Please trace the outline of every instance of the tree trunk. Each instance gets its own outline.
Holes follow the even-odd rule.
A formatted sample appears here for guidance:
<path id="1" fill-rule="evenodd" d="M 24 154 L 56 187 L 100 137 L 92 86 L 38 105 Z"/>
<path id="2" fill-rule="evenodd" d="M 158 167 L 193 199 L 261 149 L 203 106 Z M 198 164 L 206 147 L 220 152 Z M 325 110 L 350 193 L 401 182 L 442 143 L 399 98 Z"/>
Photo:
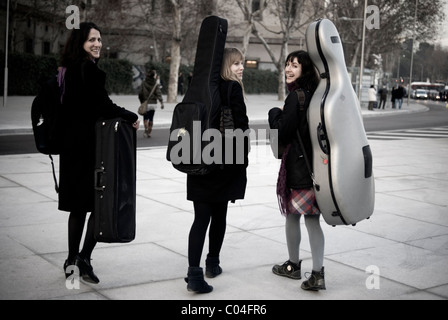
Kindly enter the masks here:
<path id="1" fill-rule="evenodd" d="M 180 41 L 173 40 L 171 48 L 171 54 L 170 73 L 168 89 L 168 94 L 167 103 L 177 103 L 178 85 L 178 79 L 180 64 L 181 57 L 180 56 Z"/>
<path id="2" fill-rule="evenodd" d="M 171 0 L 173 7 L 173 36 L 171 48 L 170 74 L 168 88 L 168 94 L 167 103 L 177 103 L 178 83 L 178 77 L 180 65 L 181 58 L 180 54 L 181 34 L 181 8 L 178 0 Z"/>
<path id="3" fill-rule="evenodd" d="M 285 79 L 284 62 L 286 62 L 286 58 L 288 54 L 288 44 L 286 40 L 286 38 L 284 38 L 284 40 L 281 51 L 279 59 L 277 64 L 277 68 L 279 72 L 279 79 L 278 96 L 278 100 L 281 101 L 285 100 L 286 83 Z"/>
<path id="4" fill-rule="evenodd" d="M 285 73 L 284 68 L 280 68 L 279 70 L 278 83 L 279 83 L 278 88 L 278 100 L 280 101 L 284 101 L 285 99 Z"/>
<path id="5" fill-rule="evenodd" d="M 361 42 L 358 42 L 355 49 L 355 53 L 353 54 L 351 63 L 350 64 L 351 67 L 356 67 L 361 65 L 356 63 L 358 62 L 357 61 L 359 53 L 361 46 Z"/>
<path id="6" fill-rule="evenodd" d="M 250 42 L 250 38 L 252 34 L 253 23 L 251 21 L 247 26 L 243 36 L 242 51 L 244 57 L 246 57 L 248 49 L 249 44 Z"/>

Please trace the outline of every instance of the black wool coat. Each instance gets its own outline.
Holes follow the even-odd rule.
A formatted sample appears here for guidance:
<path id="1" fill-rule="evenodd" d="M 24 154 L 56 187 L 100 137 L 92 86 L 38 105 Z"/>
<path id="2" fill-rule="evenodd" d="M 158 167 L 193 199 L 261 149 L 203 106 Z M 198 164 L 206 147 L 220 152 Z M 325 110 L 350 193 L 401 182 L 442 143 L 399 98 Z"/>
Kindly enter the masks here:
<path id="1" fill-rule="evenodd" d="M 292 144 L 286 158 L 287 186 L 292 189 L 304 189 L 311 188 L 313 185 L 309 170 L 306 164 L 305 157 L 305 153 L 308 158 L 310 166 L 312 166 L 312 147 L 307 118 L 307 112 L 312 96 L 309 92 L 305 91 L 305 101 L 303 111 L 299 111 L 299 100 L 296 92 L 292 91 L 285 100 L 283 111 L 279 108 L 274 108 L 269 111 L 269 124 L 271 129 L 278 129 L 279 143 L 285 146 Z M 306 152 L 304 153 L 299 142 L 297 134 L 298 129 Z"/>
<path id="2" fill-rule="evenodd" d="M 247 174 L 246 169 L 248 165 L 249 138 L 244 140 L 245 146 L 236 146 L 236 148 L 244 148 L 244 164 L 225 164 L 208 174 L 204 175 L 187 175 L 187 199 L 191 201 L 216 203 L 244 199 L 247 182 Z M 232 81 L 231 92 L 228 99 L 228 89 L 231 81 L 223 81 L 220 86 L 220 92 L 223 105 L 228 105 L 232 111 L 235 129 L 240 129 L 244 132 L 248 132 L 249 128 L 249 120 L 247 116 L 247 111 L 244 99 L 242 87 L 238 82 Z"/>
<path id="3" fill-rule="evenodd" d="M 92 61 L 86 60 L 67 68 L 65 76 L 65 92 L 63 98 L 61 117 L 62 127 L 62 149 L 60 155 L 60 173 L 59 210 L 71 212 L 91 212 L 94 208 L 94 177 L 95 155 L 95 124 L 100 118 L 107 119 L 120 117 L 133 123 L 139 118 L 136 114 L 114 104 L 109 97 L 105 87 L 106 74 Z"/>

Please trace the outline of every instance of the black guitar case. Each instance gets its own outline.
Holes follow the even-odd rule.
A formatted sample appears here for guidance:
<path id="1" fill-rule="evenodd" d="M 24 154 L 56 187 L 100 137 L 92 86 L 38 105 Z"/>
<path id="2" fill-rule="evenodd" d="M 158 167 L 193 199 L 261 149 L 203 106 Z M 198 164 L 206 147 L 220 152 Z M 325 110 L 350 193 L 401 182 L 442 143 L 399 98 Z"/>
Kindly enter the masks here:
<path id="1" fill-rule="evenodd" d="M 374 178 L 372 170 L 372 155 L 365 131 L 362 118 L 360 104 L 352 86 L 346 67 L 343 49 L 339 34 L 333 23 L 328 18 L 313 22 L 306 30 L 306 41 L 309 54 L 321 77 L 319 85 L 312 98 L 308 111 L 309 125 L 313 148 L 313 168 L 316 185 L 315 189 L 316 199 L 325 221 L 330 225 L 353 225 L 362 220 L 370 217 L 373 213 L 375 197 Z"/>
<path id="2" fill-rule="evenodd" d="M 115 243 L 126 243 L 134 240 L 136 231 L 136 131 L 132 126 L 132 124 L 120 118 L 98 121 L 96 125 L 96 146 L 95 169 L 95 196 L 94 200 L 95 206 L 95 237 L 98 242 Z"/>
<path id="3" fill-rule="evenodd" d="M 188 174 L 197 175 L 207 174 L 215 169 L 216 165 L 205 163 L 201 153 L 211 141 L 207 133 L 209 128 L 219 129 L 221 112 L 221 101 L 219 87 L 221 80 L 220 75 L 228 27 L 227 20 L 214 16 L 209 16 L 203 20 L 199 34 L 192 80 L 182 102 L 176 105 L 173 115 L 167 151 L 167 160 L 172 162 L 175 169 Z"/>

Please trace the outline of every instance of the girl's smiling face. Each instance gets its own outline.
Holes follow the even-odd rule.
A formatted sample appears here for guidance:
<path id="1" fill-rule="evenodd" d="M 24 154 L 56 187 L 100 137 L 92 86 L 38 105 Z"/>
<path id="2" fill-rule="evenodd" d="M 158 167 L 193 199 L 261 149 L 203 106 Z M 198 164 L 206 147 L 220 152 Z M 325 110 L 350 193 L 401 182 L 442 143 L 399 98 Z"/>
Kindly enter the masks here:
<path id="1" fill-rule="evenodd" d="M 300 63 L 298 61 L 296 57 L 292 62 L 290 61 L 287 62 L 285 68 L 286 84 L 290 84 L 294 82 L 301 76 L 302 72 L 302 67 Z"/>
<path id="2" fill-rule="evenodd" d="M 99 59 L 100 57 L 101 50 L 102 46 L 102 41 L 100 32 L 97 30 L 92 28 L 90 31 L 87 41 L 84 43 L 83 47 L 84 49 L 88 54 L 91 59 Z"/>
<path id="3" fill-rule="evenodd" d="M 235 61 L 231 66 L 231 71 L 238 79 L 242 81 L 243 77 L 244 65 L 244 61 Z"/>

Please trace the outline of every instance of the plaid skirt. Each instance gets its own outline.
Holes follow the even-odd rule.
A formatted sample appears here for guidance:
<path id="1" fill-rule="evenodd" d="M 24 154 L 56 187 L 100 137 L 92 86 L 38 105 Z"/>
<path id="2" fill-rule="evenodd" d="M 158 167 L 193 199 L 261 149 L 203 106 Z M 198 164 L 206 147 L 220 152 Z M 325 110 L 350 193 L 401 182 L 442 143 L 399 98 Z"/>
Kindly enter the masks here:
<path id="1" fill-rule="evenodd" d="M 288 207 L 288 214 L 295 214 L 310 215 L 321 214 L 317 204 L 314 191 L 311 187 L 311 189 L 291 189 L 291 192 L 289 196 Z"/>

